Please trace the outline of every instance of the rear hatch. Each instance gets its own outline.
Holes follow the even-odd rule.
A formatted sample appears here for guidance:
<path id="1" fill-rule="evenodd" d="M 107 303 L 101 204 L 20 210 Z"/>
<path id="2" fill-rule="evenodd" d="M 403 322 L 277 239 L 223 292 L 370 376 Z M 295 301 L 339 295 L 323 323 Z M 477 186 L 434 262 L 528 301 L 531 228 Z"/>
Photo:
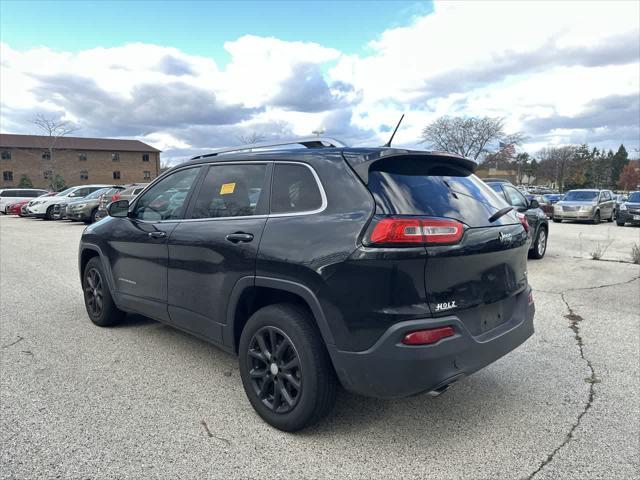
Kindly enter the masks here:
<path id="1" fill-rule="evenodd" d="M 396 155 L 369 163 L 365 175 L 361 164 L 354 169 L 361 177 L 376 201 L 376 213 L 363 238 L 364 245 L 399 248 L 423 244 L 427 254 L 424 263 L 426 297 L 433 316 L 457 315 L 466 325 L 473 335 L 479 335 L 510 319 L 516 306 L 516 296 L 526 290 L 527 233 L 520 220 L 513 211 L 505 212 L 510 206 L 472 173 L 472 164 L 444 156 L 412 153 L 407 155 Z"/>

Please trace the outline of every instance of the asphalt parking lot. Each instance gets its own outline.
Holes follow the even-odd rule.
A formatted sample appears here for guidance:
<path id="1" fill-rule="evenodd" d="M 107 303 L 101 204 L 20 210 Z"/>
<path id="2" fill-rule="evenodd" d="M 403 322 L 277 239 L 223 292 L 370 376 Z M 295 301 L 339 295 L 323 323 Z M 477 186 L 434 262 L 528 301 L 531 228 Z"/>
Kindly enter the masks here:
<path id="1" fill-rule="evenodd" d="M 383 478 L 486 479 L 636 479 L 640 473 L 640 266 L 628 263 L 633 242 L 640 243 L 640 228 L 609 225 L 551 224 L 549 250 L 543 261 L 529 261 L 529 274 L 536 302 L 536 334 L 523 346 L 434 399 L 422 396 L 396 401 L 379 401 L 341 393 L 334 413 L 318 427 L 296 434 L 285 434 L 266 425 L 255 414 L 243 392 L 235 359 L 214 347 L 171 328 L 139 316 L 130 316 L 124 325 L 106 330 L 91 325 L 85 313 L 77 268 L 77 244 L 84 225 L 0 216 L 1 478 Z M 598 243 L 609 245 L 602 261 L 590 260 L 590 254 Z"/>

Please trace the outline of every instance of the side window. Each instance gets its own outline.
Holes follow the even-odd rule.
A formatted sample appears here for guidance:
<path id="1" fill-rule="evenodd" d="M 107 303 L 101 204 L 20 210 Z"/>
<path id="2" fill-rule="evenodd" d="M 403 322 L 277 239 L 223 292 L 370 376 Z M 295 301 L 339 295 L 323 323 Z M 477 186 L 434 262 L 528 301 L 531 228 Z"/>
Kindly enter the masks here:
<path id="1" fill-rule="evenodd" d="M 311 170 L 307 166 L 296 164 L 276 164 L 274 170 L 274 177 L 272 185 L 271 213 L 293 213 L 313 211 L 322 207 L 322 196 L 317 182 Z"/>
<path id="2" fill-rule="evenodd" d="M 266 164 L 243 164 L 241 165 L 214 165 L 210 167 L 198 194 L 192 213 L 191 218 L 214 218 L 251 216 L 255 214 L 263 192 L 266 174 Z"/>
<path id="3" fill-rule="evenodd" d="M 521 207 L 526 208 L 528 205 L 526 198 L 516 189 L 508 185 L 504 185 L 503 187 L 508 200 L 510 204 L 517 208 Z"/>
<path id="4" fill-rule="evenodd" d="M 200 167 L 196 167 L 178 171 L 168 176 L 157 183 L 153 187 L 146 191 L 136 204 L 133 217 L 143 220 L 152 221 L 157 221 L 175 219 L 182 217 L 186 199 L 189 192 L 200 170 Z"/>
<path id="5" fill-rule="evenodd" d="M 609 201 L 611 200 L 611 196 L 609 192 L 608 191 L 604 191 L 603 194 L 603 201 Z"/>

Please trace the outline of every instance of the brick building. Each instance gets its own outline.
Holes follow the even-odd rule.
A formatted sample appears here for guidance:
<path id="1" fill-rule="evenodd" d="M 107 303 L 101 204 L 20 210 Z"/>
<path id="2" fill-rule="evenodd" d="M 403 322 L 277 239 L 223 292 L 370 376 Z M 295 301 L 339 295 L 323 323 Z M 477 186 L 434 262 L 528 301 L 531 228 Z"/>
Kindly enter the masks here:
<path id="1" fill-rule="evenodd" d="M 160 151 L 140 141 L 130 140 L 75 137 L 58 137 L 52 149 L 51 137 L 28 135 L 0 134 L 0 170 L 2 174 L 0 187 L 18 186 L 21 177 L 25 174 L 36 188 L 48 188 L 54 175 L 60 175 L 67 186 L 86 184 L 120 184 L 149 182 L 160 174 Z"/>

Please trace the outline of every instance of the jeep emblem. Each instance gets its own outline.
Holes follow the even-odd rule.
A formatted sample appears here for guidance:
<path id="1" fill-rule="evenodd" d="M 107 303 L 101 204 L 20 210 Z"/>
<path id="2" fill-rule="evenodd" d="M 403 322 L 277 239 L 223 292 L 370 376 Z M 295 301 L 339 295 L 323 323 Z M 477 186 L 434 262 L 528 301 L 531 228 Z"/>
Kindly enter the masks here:
<path id="1" fill-rule="evenodd" d="M 512 235 L 513 234 L 509 233 L 500 232 L 498 237 L 501 243 L 506 244 L 510 243 L 512 239 Z"/>

